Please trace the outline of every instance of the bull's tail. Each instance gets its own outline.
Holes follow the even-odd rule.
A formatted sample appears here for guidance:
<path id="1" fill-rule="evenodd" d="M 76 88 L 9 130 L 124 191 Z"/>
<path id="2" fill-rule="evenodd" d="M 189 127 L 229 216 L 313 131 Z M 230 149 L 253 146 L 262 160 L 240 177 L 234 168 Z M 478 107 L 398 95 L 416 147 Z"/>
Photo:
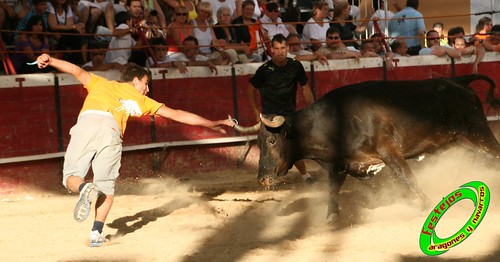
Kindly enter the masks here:
<path id="1" fill-rule="evenodd" d="M 461 86 L 466 86 L 470 88 L 469 84 L 476 80 L 483 80 L 489 83 L 490 85 L 486 98 L 486 103 L 487 103 L 491 106 L 496 109 L 500 109 L 500 99 L 496 98 L 494 94 L 494 92 L 496 85 L 494 81 L 489 77 L 485 75 L 477 74 L 473 74 L 475 75 L 468 75 L 455 77 L 453 78 L 454 82 L 458 82 Z"/>

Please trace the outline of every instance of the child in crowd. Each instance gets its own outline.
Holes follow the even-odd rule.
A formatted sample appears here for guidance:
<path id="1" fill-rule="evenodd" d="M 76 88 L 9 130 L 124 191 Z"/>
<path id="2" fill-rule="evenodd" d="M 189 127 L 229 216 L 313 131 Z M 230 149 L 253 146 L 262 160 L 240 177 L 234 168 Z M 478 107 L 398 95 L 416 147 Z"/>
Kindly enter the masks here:
<path id="1" fill-rule="evenodd" d="M 110 63 L 115 62 L 123 65 L 127 63 L 131 55 L 131 48 L 139 45 L 139 42 L 134 40 L 131 35 L 132 17 L 126 12 L 121 12 L 116 15 L 115 21 L 118 25 L 113 33 L 113 36 L 109 44 L 109 49 L 106 54 L 105 62 Z"/>
<path id="2" fill-rule="evenodd" d="M 163 68 L 170 67 L 174 67 L 178 69 L 182 73 L 188 72 L 185 63 L 178 61 L 172 59 L 167 53 L 167 48 L 165 39 L 160 37 L 161 38 L 154 38 L 150 39 L 150 45 L 152 46 L 153 52 L 157 61 L 157 67 L 161 67 Z M 147 58 L 146 65 L 148 67 L 155 67 L 153 59 L 150 57 Z"/>

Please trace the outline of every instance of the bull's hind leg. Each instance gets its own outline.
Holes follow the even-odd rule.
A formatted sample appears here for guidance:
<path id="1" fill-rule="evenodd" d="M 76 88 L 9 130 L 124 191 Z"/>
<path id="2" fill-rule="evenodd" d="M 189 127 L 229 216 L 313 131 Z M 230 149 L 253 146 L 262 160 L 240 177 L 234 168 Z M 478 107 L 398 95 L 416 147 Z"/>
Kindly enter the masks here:
<path id="1" fill-rule="evenodd" d="M 430 200 L 428 196 L 424 193 L 418 185 L 414 175 L 405 159 L 402 154 L 396 146 L 391 146 L 386 144 L 382 147 L 378 148 L 377 150 L 385 164 L 391 168 L 402 181 L 408 185 L 422 201 L 424 210 L 430 206 Z"/>

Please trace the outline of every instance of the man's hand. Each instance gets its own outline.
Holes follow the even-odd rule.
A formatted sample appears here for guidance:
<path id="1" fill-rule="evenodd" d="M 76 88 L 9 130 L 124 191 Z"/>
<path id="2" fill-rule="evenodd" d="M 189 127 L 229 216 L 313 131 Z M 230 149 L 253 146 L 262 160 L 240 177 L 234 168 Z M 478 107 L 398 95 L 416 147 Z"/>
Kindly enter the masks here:
<path id="1" fill-rule="evenodd" d="M 51 63 L 52 59 L 49 54 L 43 54 L 38 57 L 37 56 L 36 62 L 38 63 L 38 67 L 41 69 L 45 68 L 46 67 Z"/>
<path id="2" fill-rule="evenodd" d="M 217 68 L 214 63 L 213 63 L 209 61 L 207 65 L 212 71 L 214 73 L 217 75 L 217 72 L 218 74 Z"/>
<path id="3" fill-rule="evenodd" d="M 320 52 L 317 52 L 315 53 L 318 61 L 323 65 L 329 65 L 328 60 L 326 56 Z"/>
<path id="4" fill-rule="evenodd" d="M 234 122 L 229 120 L 230 119 L 226 119 L 222 120 L 212 121 L 214 126 L 208 127 L 213 130 L 221 133 L 226 134 L 226 130 L 221 127 L 223 125 L 229 126 L 230 127 L 234 127 L 235 123 Z"/>
<path id="5" fill-rule="evenodd" d="M 178 61 L 174 61 L 173 63 L 172 61 L 172 65 L 177 68 L 180 72 L 181 73 L 183 74 L 187 72 L 188 70 L 186 66 L 183 62 Z"/>
<path id="6" fill-rule="evenodd" d="M 75 29 L 78 33 L 82 34 L 85 33 L 85 25 L 82 23 L 79 23 L 75 24 Z"/>

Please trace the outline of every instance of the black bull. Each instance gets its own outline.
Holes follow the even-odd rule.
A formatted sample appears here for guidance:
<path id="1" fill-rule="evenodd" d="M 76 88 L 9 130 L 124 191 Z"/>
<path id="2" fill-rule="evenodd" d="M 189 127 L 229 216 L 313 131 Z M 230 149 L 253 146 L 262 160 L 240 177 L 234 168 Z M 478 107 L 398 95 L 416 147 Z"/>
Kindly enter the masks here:
<path id="1" fill-rule="evenodd" d="M 259 131 L 258 140 L 260 155 L 258 181 L 265 186 L 271 185 L 278 176 L 285 175 L 298 159 L 313 159 L 329 172 L 330 198 L 327 220 L 332 223 L 337 217 L 339 211 L 338 202 L 339 190 L 348 174 L 360 179 L 368 179 L 387 165 L 423 200 L 424 207 L 429 203 L 428 198 L 418 186 L 406 159 L 414 158 L 425 153 L 431 153 L 453 142 L 457 142 L 477 149 L 487 154 L 491 161 L 498 161 L 500 157 L 500 147 L 489 127 L 479 98 L 468 85 L 473 81 L 479 79 L 487 81 L 490 85 L 487 101 L 498 104 L 493 94 L 495 86 L 491 79 L 482 75 L 471 75 L 454 78 L 440 78 L 418 81 L 371 81 L 347 86 L 330 91 L 310 106 L 287 117 L 277 116 L 261 117 L 263 124 L 252 127 L 235 126 L 236 130 L 243 132 Z"/>

